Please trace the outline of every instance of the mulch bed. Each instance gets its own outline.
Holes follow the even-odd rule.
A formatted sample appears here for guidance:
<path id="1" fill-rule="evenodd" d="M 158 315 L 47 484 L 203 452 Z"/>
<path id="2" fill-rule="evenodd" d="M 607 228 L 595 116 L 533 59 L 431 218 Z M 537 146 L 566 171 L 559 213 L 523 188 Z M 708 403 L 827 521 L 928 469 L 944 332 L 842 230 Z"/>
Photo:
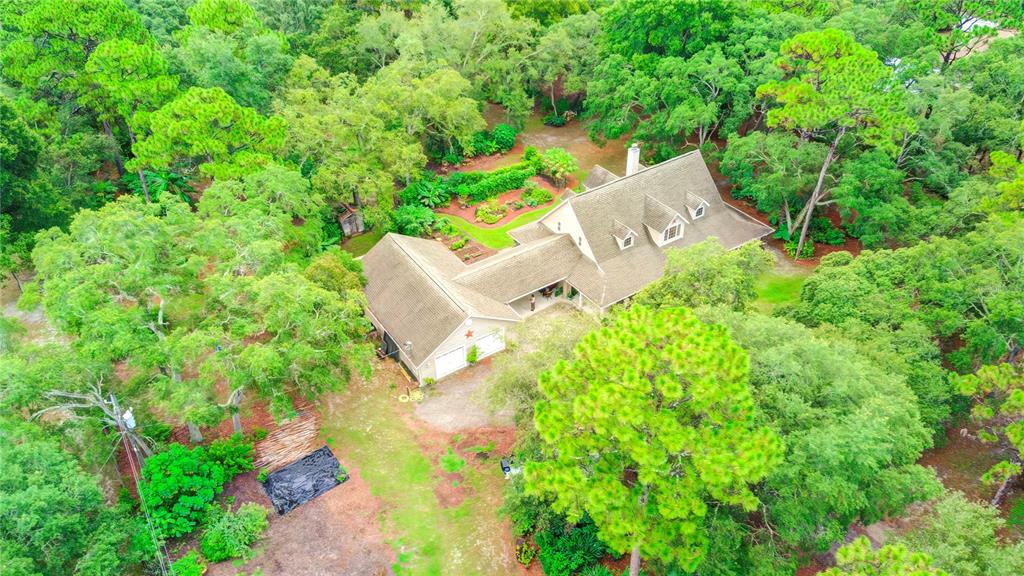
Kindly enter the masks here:
<path id="1" fill-rule="evenodd" d="M 552 200 L 547 203 L 533 207 L 525 206 L 519 209 L 515 209 L 508 205 L 505 217 L 492 224 L 476 221 L 475 213 L 479 203 L 462 208 L 457 199 L 452 199 L 449 205 L 435 209 L 436 213 L 458 216 L 481 228 L 498 228 L 509 222 L 520 215 L 540 209 L 560 200 L 562 193 L 549 181 L 543 177 L 535 176 L 528 179 L 552 193 Z M 507 203 L 518 201 L 523 190 L 519 188 L 504 193 L 496 197 L 499 203 L 503 205 Z"/>

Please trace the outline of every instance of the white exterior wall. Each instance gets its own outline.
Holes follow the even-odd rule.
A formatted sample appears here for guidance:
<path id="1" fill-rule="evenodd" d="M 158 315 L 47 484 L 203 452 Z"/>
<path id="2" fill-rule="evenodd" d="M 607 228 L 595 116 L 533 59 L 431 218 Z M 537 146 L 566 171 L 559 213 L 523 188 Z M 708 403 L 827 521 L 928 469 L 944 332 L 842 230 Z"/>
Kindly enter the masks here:
<path id="1" fill-rule="evenodd" d="M 569 202 L 564 202 L 540 220 L 551 232 L 568 234 L 581 252 L 592 261 L 596 262 L 594 255 L 580 224 Z M 582 243 L 579 241 L 582 237 Z M 559 222 L 561 225 L 559 230 Z"/>
<path id="2" fill-rule="evenodd" d="M 498 330 L 502 330 L 506 339 L 511 332 L 510 328 L 517 322 L 479 318 L 471 318 L 472 322 L 470 326 L 462 325 L 446 338 L 423 364 L 415 368 L 418 378 L 421 382 L 426 378 L 432 378 L 436 379 L 435 358 L 463 345 L 466 351 L 478 340 Z M 472 331 L 472 337 L 466 338 L 467 331 Z"/>

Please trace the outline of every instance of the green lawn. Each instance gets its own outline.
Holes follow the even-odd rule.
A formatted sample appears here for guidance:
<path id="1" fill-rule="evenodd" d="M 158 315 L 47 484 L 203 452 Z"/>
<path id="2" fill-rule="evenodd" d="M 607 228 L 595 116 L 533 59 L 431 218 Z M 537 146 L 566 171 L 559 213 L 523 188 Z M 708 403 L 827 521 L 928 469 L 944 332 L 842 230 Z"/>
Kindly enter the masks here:
<path id="1" fill-rule="evenodd" d="M 383 236 L 386 233 L 381 229 L 374 229 L 352 238 L 341 244 L 342 249 L 348 251 L 354 256 L 361 256 L 368 252 Z"/>
<path id="2" fill-rule="evenodd" d="M 501 501 L 501 489 L 504 479 L 496 462 L 466 464 L 460 471 L 467 496 L 458 506 L 443 507 L 434 491 L 439 482 L 447 482 L 432 461 L 445 454 L 426 452 L 407 422 L 412 405 L 397 402 L 398 389 L 393 384 L 405 384 L 392 370 L 379 370 L 369 382 L 351 384 L 348 390 L 325 403 L 322 434 L 351 468 L 367 482 L 374 496 L 382 500 L 385 510 L 382 519 L 384 531 L 397 555 L 395 573 L 399 575 L 443 576 L 447 574 L 511 576 L 516 572 L 513 560 L 504 566 L 496 559 L 506 544 L 497 511 Z"/>
<path id="3" fill-rule="evenodd" d="M 508 234 L 509 231 L 519 227 L 536 221 L 549 212 L 558 204 L 557 200 L 549 206 L 533 211 L 522 214 L 506 224 L 496 228 L 486 228 L 480 227 L 460 217 L 451 215 L 443 215 L 456 229 L 473 239 L 490 248 L 497 250 L 514 246 L 515 242 Z"/>
<path id="4" fill-rule="evenodd" d="M 810 275 L 810 271 L 785 274 L 774 271 L 770 271 L 761 276 L 756 285 L 757 298 L 754 303 L 755 308 L 764 313 L 769 313 L 778 306 L 794 302 L 799 299 L 800 289 L 806 278 Z"/>

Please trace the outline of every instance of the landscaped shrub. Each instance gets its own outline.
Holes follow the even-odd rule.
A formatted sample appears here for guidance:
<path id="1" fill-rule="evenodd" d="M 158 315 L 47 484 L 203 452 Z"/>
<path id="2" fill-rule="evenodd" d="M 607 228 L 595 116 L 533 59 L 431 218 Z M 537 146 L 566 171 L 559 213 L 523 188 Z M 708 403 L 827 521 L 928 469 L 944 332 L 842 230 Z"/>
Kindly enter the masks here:
<path id="1" fill-rule="evenodd" d="M 845 241 L 845 235 L 843 231 L 833 226 L 831 220 L 826 217 L 816 217 L 811 221 L 809 238 L 814 241 L 830 245 L 842 245 Z"/>
<path id="2" fill-rule="evenodd" d="M 244 557 L 248 552 L 252 543 L 257 540 L 268 525 L 266 508 L 254 503 L 241 504 L 237 512 L 223 511 L 214 514 L 214 518 L 207 527 L 200 543 L 200 548 L 204 556 L 211 562 L 219 562 L 225 560 Z"/>
<path id="3" fill-rule="evenodd" d="M 197 552 L 192 550 L 171 564 L 171 572 L 173 576 L 202 576 L 206 569 L 206 564 L 202 562 Z"/>
<path id="4" fill-rule="evenodd" d="M 221 466 L 229 479 L 239 474 L 253 469 L 253 444 L 246 441 L 241 434 L 233 434 L 231 437 L 213 441 L 207 450 L 206 455 L 209 460 Z"/>
<path id="5" fill-rule="evenodd" d="M 531 182 L 522 193 L 521 196 L 522 202 L 531 207 L 535 207 L 553 200 L 553 196 L 551 192 Z"/>
<path id="6" fill-rule="evenodd" d="M 534 167 L 538 173 L 541 169 L 541 158 L 540 154 L 536 148 L 532 146 L 527 146 L 524 150 L 523 158 L 521 163 L 528 164 Z"/>
<path id="7" fill-rule="evenodd" d="M 567 122 L 566 118 L 562 115 L 554 113 L 550 113 L 543 117 L 543 124 L 554 127 L 560 127 L 564 126 Z"/>
<path id="8" fill-rule="evenodd" d="M 450 245 L 450 250 L 455 251 L 460 250 L 466 246 L 468 242 L 468 238 L 462 237 L 455 241 Z"/>
<path id="9" fill-rule="evenodd" d="M 407 204 L 401 206 L 394 211 L 392 221 L 394 230 L 402 234 L 413 236 L 426 236 L 430 231 L 436 219 L 434 212 L 430 209 L 424 206 Z"/>
<path id="10" fill-rule="evenodd" d="M 557 530 L 548 530 L 538 533 L 535 538 L 539 549 L 539 557 L 545 576 L 570 576 L 580 569 L 597 563 L 607 550 L 605 545 L 597 538 L 597 528 L 591 521 L 572 528 L 567 531 Z"/>
<path id="11" fill-rule="evenodd" d="M 477 219 L 488 224 L 494 224 L 503 218 L 506 212 L 506 207 L 498 203 L 497 199 L 492 199 L 478 206 L 475 214 Z"/>
<path id="12" fill-rule="evenodd" d="M 152 456 L 146 460 L 142 470 L 141 494 L 150 508 L 154 527 L 164 537 L 179 537 L 192 532 L 201 521 L 207 507 L 222 490 L 225 482 L 230 478 L 221 465 L 207 457 L 204 447 L 188 448 L 174 442 L 166 450 Z"/>
<path id="13" fill-rule="evenodd" d="M 809 239 L 805 242 L 799 258 L 809 258 L 813 256 L 814 252 L 814 246 L 812 241 Z M 796 253 L 798 246 L 798 240 L 792 240 L 784 243 L 784 249 L 790 257 L 796 257 Z"/>
<path id="14" fill-rule="evenodd" d="M 506 123 L 496 125 L 492 133 L 493 139 L 499 151 L 506 152 L 512 149 L 515 145 L 516 130 Z"/>
<path id="15" fill-rule="evenodd" d="M 451 188 L 441 179 L 431 173 L 428 173 L 419 179 L 411 183 L 398 194 L 402 204 L 417 204 L 433 208 L 446 205 L 450 202 L 451 194 Z"/>
<path id="16" fill-rule="evenodd" d="M 489 155 L 497 152 L 498 148 L 491 133 L 485 129 L 474 134 L 472 142 L 473 155 Z"/>
<path id="17" fill-rule="evenodd" d="M 564 186 L 567 177 L 577 170 L 578 166 L 574 157 L 563 148 L 556 147 L 547 149 L 541 157 L 541 172 L 551 177 L 559 187 Z"/>
<path id="18" fill-rule="evenodd" d="M 477 362 L 479 355 L 479 349 L 474 343 L 467 352 L 467 363 L 471 364 L 475 364 Z"/>
<path id="19" fill-rule="evenodd" d="M 491 172 L 487 177 L 474 184 L 466 186 L 460 186 L 457 190 L 460 196 L 464 196 L 473 202 L 479 202 L 493 197 L 507 191 L 522 187 L 528 179 L 536 174 L 536 169 L 531 165 L 520 163 Z"/>

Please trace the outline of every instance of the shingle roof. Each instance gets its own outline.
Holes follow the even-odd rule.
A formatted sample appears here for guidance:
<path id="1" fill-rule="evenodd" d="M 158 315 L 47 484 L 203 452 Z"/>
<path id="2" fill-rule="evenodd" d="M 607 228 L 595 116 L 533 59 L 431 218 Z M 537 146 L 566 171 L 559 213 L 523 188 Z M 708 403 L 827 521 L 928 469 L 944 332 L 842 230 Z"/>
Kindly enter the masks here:
<path id="1" fill-rule="evenodd" d="M 654 231 L 659 232 L 664 231 L 676 216 L 682 217 L 676 209 L 671 208 L 659 200 L 649 195 L 644 195 L 642 223 Z"/>
<path id="2" fill-rule="evenodd" d="M 392 234 L 388 234 L 361 259 L 368 282 L 365 291 L 371 311 L 388 332 L 402 345 L 406 340 L 413 343 L 409 356 L 417 366 L 421 363 L 469 316 L 480 316 L 516 321 L 521 318 L 510 308 L 467 287 L 452 282 L 448 279 L 466 267 L 440 242 Z"/>
<path id="3" fill-rule="evenodd" d="M 583 256 L 575 246 L 569 236 L 562 234 L 552 235 L 503 251 L 493 257 L 481 261 L 468 267 L 452 280 L 506 304 L 535 290 L 548 286 L 567 277 Z"/>
<path id="4" fill-rule="evenodd" d="M 613 230 L 613 236 L 620 241 L 624 240 L 627 236 L 632 235 L 636 235 L 636 232 L 624 224 L 615 219 Z"/>
<path id="5" fill-rule="evenodd" d="M 619 177 L 610 171 L 599 165 L 595 165 L 588 174 L 584 180 L 583 184 L 586 189 L 591 189 L 611 182 L 619 178 Z"/>

